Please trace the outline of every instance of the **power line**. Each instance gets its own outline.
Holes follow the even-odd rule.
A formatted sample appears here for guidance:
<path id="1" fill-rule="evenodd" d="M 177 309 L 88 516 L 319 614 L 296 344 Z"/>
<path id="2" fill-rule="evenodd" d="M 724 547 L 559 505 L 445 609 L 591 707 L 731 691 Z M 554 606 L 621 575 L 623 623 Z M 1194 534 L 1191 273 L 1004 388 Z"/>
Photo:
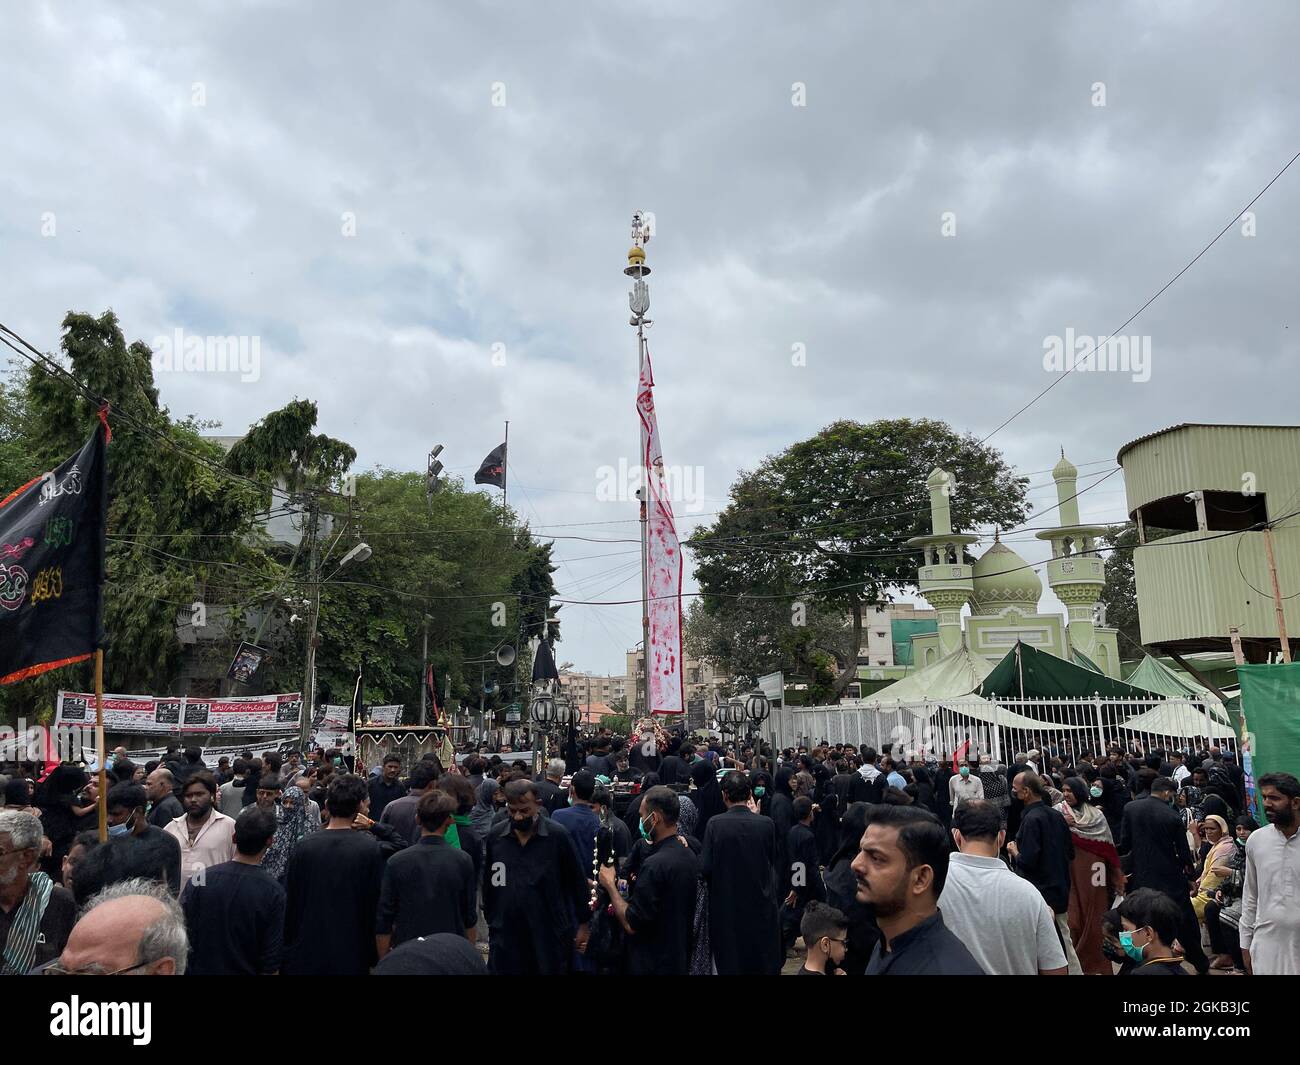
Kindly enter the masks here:
<path id="1" fill-rule="evenodd" d="M 1150 297 L 1123 323 L 1104 339 L 1108 342 L 1115 334 L 1120 333 L 1169 288 L 1185 274 L 1268 190 L 1300 156 L 1298 151 L 1244 207 L 1240 209 L 1214 237 L 1185 265 L 1156 292 Z M 1047 394 L 1073 372 L 1080 363 L 1076 360 L 1070 367 L 1030 400 L 981 439 L 980 444 L 985 443 Z M 1096 352 L 1101 342 L 1094 344 L 1084 359 Z"/>

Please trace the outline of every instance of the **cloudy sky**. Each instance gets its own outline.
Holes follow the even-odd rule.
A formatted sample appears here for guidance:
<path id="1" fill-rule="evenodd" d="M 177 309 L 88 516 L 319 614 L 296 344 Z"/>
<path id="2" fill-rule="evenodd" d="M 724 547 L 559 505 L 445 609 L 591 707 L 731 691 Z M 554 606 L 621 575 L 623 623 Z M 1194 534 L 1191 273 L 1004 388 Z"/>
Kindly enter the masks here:
<path id="1" fill-rule="evenodd" d="M 630 2 L 512 3 L 12 3 L 0 15 L 7 51 L 0 78 L 6 157 L 0 172 L 0 320 L 52 351 L 64 312 L 115 309 L 130 339 L 185 334 L 257 336 L 262 354 L 255 382 L 222 372 L 163 374 L 161 392 L 172 412 L 220 420 L 229 434 L 298 395 L 319 401 L 322 429 L 357 446 L 360 466 L 421 469 L 434 442 L 453 472 L 468 477 L 510 421 L 512 503 L 542 534 L 608 540 L 636 537 L 635 503 L 597 499 L 603 468 L 636 461 L 635 352 L 623 273 L 632 210 L 653 211 L 651 340 L 666 461 L 691 472 L 683 535 L 722 506 L 734 475 L 838 418 L 933 417 L 983 436 L 1054 380 L 1043 364 L 1045 337 L 1110 333 L 1191 259 L 1300 149 L 1296 14 L 1291 4 Z M 1291 330 L 1300 228 L 1300 162 L 1255 205 L 1254 237 L 1234 228 L 1126 331 L 1151 338 L 1150 375 L 1076 372 L 992 439 L 1033 482 L 1038 506 L 1055 501 L 1047 474 L 1062 445 L 1084 474 L 1104 474 L 1127 439 L 1181 421 L 1295 422 L 1297 330 Z M 557 539 L 560 594 L 574 599 L 636 599 L 636 544 Z M 619 673 L 640 632 L 637 607 L 567 607 L 562 657 L 592 671 Z M 1124 515 L 1118 474 L 1081 499 L 1086 520 Z M 1014 544 L 1036 562 L 1038 544 Z"/>

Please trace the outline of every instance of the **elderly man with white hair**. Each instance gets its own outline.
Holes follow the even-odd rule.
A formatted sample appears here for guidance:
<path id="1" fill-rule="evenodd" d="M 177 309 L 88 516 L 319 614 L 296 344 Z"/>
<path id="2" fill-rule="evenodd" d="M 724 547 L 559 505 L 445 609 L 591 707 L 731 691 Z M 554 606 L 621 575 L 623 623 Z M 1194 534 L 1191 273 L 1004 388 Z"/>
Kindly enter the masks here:
<path id="1" fill-rule="evenodd" d="M 183 911 L 164 883 L 142 878 L 131 878 L 108 886 L 90 899 L 73 929 L 60 957 L 45 972 L 64 975 L 183 975 L 187 964 L 189 944 Z"/>
<path id="2" fill-rule="evenodd" d="M 43 837 L 41 822 L 35 815 L 24 810 L 0 809 L 0 946 L 4 950 L 0 962 L 0 975 L 23 975 L 57 957 L 63 949 L 72 928 L 76 909 L 72 894 L 38 869 Z"/>

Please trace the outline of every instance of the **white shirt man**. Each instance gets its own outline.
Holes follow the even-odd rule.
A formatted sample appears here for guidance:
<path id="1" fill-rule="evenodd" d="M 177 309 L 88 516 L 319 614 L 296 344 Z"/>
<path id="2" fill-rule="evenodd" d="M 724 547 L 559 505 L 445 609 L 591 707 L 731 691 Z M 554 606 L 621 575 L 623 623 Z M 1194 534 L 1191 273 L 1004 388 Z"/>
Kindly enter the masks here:
<path id="1" fill-rule="evenodd" d="M 1249 954 L 1248 970 L 1257 975 L 1300 975 L 1300 795 L 1289 796 L 1279 789 L 1278 784 L 1297 791 L 1297 779 L 1289 774 L 1266 774 L 1259 780 L 1259 794 L 1270 824 L 1253 832 L 1246 843 L 1246 864 L 1239 929 L 1241 949 Z"/>
<path id="2" fill-rule="evenodd" d="M 998 856 L 1004 839 L 999 810 L 990 803 L 973 799 L 954 812 L 952 835 L 961 853 L 950 854 L 945 885 L 938 902 L 945 926 L 964 943 L 984 971 L 991 975 L 1066 975 L 1068 963 L 1058 935 L 1054 916 L 1038 889 L 1012 872 Z"/>
<path id="3" fill-rule="evenodd" d="M 951 777 L 948 781 L 950 804 L 954 811 L 963 803 L 975 800 L 984 800 L 984 786 L 978 775 L 970 772 L 968 766 L 963 766 L 961 772 Z"/>

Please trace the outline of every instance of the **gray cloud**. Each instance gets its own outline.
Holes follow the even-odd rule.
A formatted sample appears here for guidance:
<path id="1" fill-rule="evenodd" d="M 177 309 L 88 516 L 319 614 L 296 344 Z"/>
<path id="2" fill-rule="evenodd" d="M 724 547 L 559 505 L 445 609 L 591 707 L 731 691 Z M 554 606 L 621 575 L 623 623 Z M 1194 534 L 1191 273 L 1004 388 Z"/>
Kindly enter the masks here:
<path id="1" fill-rule="evenodd" d="M 703 468 L 705 511 L 718 510 L 734 474 L 838 417 L 931 416 L 983 435 L 1045 385 L 1043 338 L 1066 330 L 1104 335 L 1157 290 L 1295 151 L 1294 10 L 1287 4 L 1161 4 L 770 4 L 454 5 L 33 5 L 6 11 L 10 55 L 0 75 L 9 153 L 0 178 L 0 308 L 7 323 L 49 348 L 65 310 L 115 308 L 132 338 L 186 331 L 261 336 L 263 368 L 257 383 L 176 373 L 161 384 L 172 411 L 221 419 L 231 433 L 298 394 L 320 401 L 323 429 L 357 445 L 361 465 L 419 468 L 433 442 L 446 442 L 445 461 L 468 476 L 511 419 L 513 504 L 534 523 L 571 536 L 636 537 L 635 507 L 594 498 L 600 467 L 636 460 L 635 353 L 622 271 L 632 208 L 654 210 L 659 231 L 649 247 L 657 398 L 668 463 Z M 1152 380 L 1076 373 L 993 439 L 1025 471 L 1049 468 L 1061 444 L 1078 464 L 1111 458 L 1127 439 L 1180 420 L 1294 421 L 1292 306 L 1300 167 L 1260 201 L 1254 239 L 1233 231 L 1127 331 L 1152 337 Z M 587 668 L 621 673 L 623 650 L 640 638 L 637 607 L 566 608 L 564 656 Z M 628 545 L 559 540 L 561 593 L 574 598 L 635 599 L 637 575 L 616 570 Z M 1119 476 L 1084 497 L 1086 518 L 1121 517 L 1124 497 Z M 942 212 L 956 212 L 957 236 L 940 236 Z M 1105 82 L 1107 107 L 1091 106 L 1092 83 Z M 791 106 L 792 83 L 806 84 L 807 107 Z M 791 366 L 793 343 L 806 344 L 807 367 Z M 54 213 L 58 236 L 41 236 L 42 213 Z M 504 83 L 506 107 L 490 105 L 495 82 Z"/>

